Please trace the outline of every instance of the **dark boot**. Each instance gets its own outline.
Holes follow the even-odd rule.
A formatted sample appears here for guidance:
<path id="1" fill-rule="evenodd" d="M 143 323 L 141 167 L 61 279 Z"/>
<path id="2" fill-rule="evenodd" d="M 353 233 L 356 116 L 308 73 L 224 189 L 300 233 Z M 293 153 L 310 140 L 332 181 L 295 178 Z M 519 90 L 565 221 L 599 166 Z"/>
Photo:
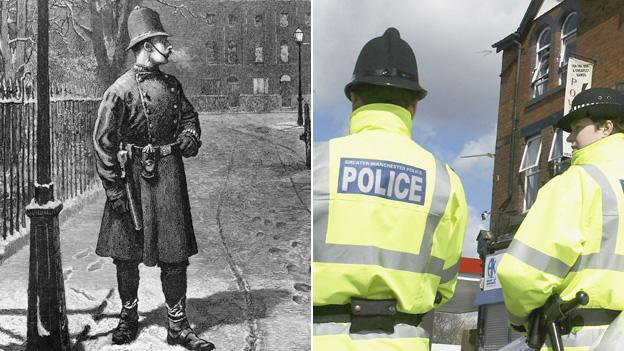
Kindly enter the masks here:
<path id="1" fill-rule="evenodd" d="M 167 343 L 170 345 L 180 345 L 190 350 L 199 351 L 210 351 L 215 349 L 215 345 L 208 341 L 200 338 L 197 335 L 190 326 L 185 313 L 185 296 L 180 301 L 173 306 L 167 304 L 168 316 L 168 326 Z"/>
<path id="2" fill-rule="evenodd" d="M 126 344 L 132 342 L 137 338 L 138 330 L 138 301 L 137 294 L 139 282 L 139 277 L 138 262 L 120 260 L 114 259 L 117 270 L 117 274 L 118 288 L 122 305 L 122 309 L 120 315 L 120 320 L 118 326 L 113 330 L 112 337 L 113 344 Z"/>
<path id="3" fill-rule="evenodd" d="M 133 301 L 129 301 L 123 305 L 118 326 L 113 330 L 112 339 L 113 344 L 127 344 L 133 341 L 137 338 L 138 330 L 138 298 Z"/>

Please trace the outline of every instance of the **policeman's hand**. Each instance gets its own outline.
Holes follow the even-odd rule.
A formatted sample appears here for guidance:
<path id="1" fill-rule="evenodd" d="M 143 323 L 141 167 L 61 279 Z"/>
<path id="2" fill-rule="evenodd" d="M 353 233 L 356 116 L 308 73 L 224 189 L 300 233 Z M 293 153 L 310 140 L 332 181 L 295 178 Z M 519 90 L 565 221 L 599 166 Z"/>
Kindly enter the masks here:
<path id="1" fill-rule="evenodd" d="M 129 211 L 129 207 L 127 199 L 124 195 L 122 197 L 111 201 L 111 206 L 112 210 L 119 214 L 121 214 L 125 213 Z"/>
<path id="2" fill-rule="evenodd" d="M 181 135 L 178 139 L 180 142 L 179 148 L 181 152 L 184 157 L 189 157 L 196 156 L 198 152 L 198 147 L 196 142 L 195 139 L 190 136 L 186 135 Z"/>

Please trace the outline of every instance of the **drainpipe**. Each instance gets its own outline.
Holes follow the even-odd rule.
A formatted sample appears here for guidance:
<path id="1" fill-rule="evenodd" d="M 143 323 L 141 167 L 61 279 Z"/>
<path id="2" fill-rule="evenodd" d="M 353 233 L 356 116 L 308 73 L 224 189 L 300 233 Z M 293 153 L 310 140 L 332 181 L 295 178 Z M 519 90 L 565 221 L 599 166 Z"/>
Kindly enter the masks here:
<path id="1" fill-rule="evenodd" d="M 508 180 L 508 195 L 510 198 L 513 194 L 513 176 L 515 171 L 516 171 L 514 166 L 515 162 L 516 142 L 516 137 L 518 126 L 518 110 L 519 94 L 520 72 L 520 62 L 522 50 L 522 45 L 518 38 L 518 34 L 517 32 L 513 34 L 515 37 L 513 41 L 517 46 L 518 48 L 516 64 L 516 74 L 515 81 L 514 96 L 511 138 L 510 142 L 511 144 L 511 153 L 510 158 L 511 160 L 509 169 Z"/>

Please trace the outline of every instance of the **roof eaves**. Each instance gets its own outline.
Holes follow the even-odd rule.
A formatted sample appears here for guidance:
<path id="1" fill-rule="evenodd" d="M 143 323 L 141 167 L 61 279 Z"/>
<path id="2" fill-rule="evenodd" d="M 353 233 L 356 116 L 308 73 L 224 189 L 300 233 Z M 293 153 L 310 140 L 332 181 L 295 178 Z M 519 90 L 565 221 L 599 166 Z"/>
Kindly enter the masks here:
<path id="1" fill-rule="evenodd" d="M 493 44 L 492 47 L 497 49 L 497 53 L 508 48 L 512 44 L 517 40 L 520 41 L 520 39 L 524 37 L 529 27 L 539 10 L 544 0 L 532 0 L 528 7 L 518 29 L 513 33 L 509 35 L 501 40 Z"/>

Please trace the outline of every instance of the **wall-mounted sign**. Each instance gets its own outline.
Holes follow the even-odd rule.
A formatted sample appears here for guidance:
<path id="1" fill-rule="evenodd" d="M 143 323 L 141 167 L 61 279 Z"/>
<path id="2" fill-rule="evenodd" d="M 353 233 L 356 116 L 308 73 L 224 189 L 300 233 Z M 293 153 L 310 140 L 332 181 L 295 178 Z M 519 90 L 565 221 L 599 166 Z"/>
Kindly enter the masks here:
<path id="1" fill-rule="evenodd" d="M 568 61 L 565 93 L 564 110 L 563 114 L 566 115 L 569 111 L 571 107 L 572 101 L 577 94 L 592 87 L 591 86 L 593 69 L 594 63 L 587 61 L 571 56 Z"/>
<path id="2" fill-rule="evenodd" d="M 499 253 L 499 254 L 487 256 L 485 265 L 484 280 L 483 290 L 485 291 L 495 289 L 500 289 L 501 287 L 500 283 L 497 276 L 497 268 L 500 261 L 502 259 L 503 253 Z"/>

